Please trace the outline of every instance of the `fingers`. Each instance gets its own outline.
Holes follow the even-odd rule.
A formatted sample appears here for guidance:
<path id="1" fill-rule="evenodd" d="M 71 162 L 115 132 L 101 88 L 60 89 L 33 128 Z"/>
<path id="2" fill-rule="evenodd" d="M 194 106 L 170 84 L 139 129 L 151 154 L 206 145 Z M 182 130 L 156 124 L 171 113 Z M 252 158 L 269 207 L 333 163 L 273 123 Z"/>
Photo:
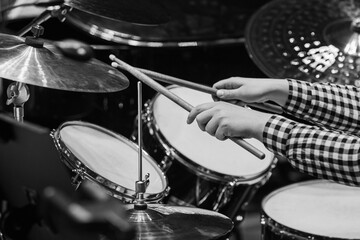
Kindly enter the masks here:
<path id="1" fill-rule="evenodd" d="M 234 89 L 230 90 L 220 89 L 221 90 L 217 90 L 216 95 L 219 99 L 228 100 L 232 99 L 236 99 L 238 94 L 238 89 Z"/>
<path id="2" fill-rule="evenodd" d="M 230 78 L 224 79 L 217 82 L 213 85 L 214 88 L 219 89 L 232 89 L 240 87 L 243 84 L 240 77 L 232 77 Z"/>
<path id="3" fill-rule="evenodd" d="M 227 139 L 227 136 L 224 130 L 224 129 L 219 127 L 218 129 L 217 127 L 217 129 L 214 136 L 218 139 L 222 141 Z"/>
<path id="4" fill-rule="evenodd" d="M 187 123 L 190 124 L 198 117 L 198 115 L 207 110 L 213 107 L 214 105 L 214 103 L 206 103 L 197 106 L 192 109 L 189 114 L 187 119 Z M 204 117 L 205 119 L 205 116 Z"/>
<path id="5" fill-rule="evenodd" d="M 211 116 L 209 117 L 203 121 L 201 123 L 206 132 L 210 134 L 211 136 L 215 136 L 215 134 L 218 128 L 218 124 L 215 118 L 212 118 Z M 199 119 L 202 120 L 204 119 Z M 198 121 L 199 123 L 199 120 Z"/>
<path id="6" fill-rule="evenodd" d="M 225 79 L 218 82 L 213 85 L 214 88 L 218 89 L 217 93 L 216 91 L 216 96 L 213 97 L 213 99 L 219 99 L 223 100 L 238 99 L 239 97 L 239 91 L 240 87 L 244 84 L 242 80 L 242 78 L 237 77 L 233 77 L 231 78 Z"/>
<path id="7" fill-rule="evenodd" d="M 226 136 L 219 123 L 220 119 L 216 117 L 215 118 L 216 107 L 216 103 L 206 103 L 195 107 L 189 114 L 187 121 L 188 124 L 192 123 L 195 119 L 199 127 L 202 131 L 206 131 L 206 132 L 220 140 L 225 140 Z"/>

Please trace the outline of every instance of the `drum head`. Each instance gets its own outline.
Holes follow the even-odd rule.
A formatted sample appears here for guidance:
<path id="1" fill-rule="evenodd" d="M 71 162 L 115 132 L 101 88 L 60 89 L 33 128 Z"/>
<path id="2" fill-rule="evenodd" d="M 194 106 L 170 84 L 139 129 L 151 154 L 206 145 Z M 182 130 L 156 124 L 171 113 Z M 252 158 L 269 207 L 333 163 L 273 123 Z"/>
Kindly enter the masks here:
<path id="1" fill-rule="evenodd" d="M 282 225 L 302 232 L 320 236 L 345 239 L 359 239 L 360 235 L 360 210 L 359 206 L 360 200 L 360 188 L 356 187 L 351 187 L 322 180 L 312 180 L 287 186 L 272 193 L 263 200 L 262 207 L 264 212 L 273 220 Z"/>
<path id="2" fill-rule="evenodd" d="M 201 131 L 196 122 L 189 125 L 185 122 L 188 116 L 188 112 L 164 96 L 158 94 L 153 103 L 153 113 L 156 125 L 161 133 L 171 146 L 195 164 L 212 171 L 226 175 L 240 177 L 247 179 L 260 175 L 266 171 L 271 165 L 274 159 L 274 155 L 266 149 L 262 143 L 255 139 L 247 139 L 245 140 L 265 153 L 266 157 L 262 161 L 235 143 L 229 140 L 221 141 L 205 132 Z M 211 95 L 187 88 L 181 87 L 170 87 L 169 90 L 194 106 L 202 103 L 213 102 Z"/>
<path id="3" fill-rule="evenodd" d="M 79 161 L 92 171 L 96 173 L 100 176 L 116 184 L 121 187 L 128 189 L 135 190 L 135 182 L 139 179 L 138 172 L 138 149 L 137 145 L 129 140 L 119 135 L 95 125 L 78 122 L 69 122 L 62 126 L 60 130 L 60 138 L 75 157 Z M 143 168 L 143 174 L 150 173 L 150 183 L 146 191 L 149 194 L 162 193 L 166 188 L 167 183 L 163 173 L 152 158 L 143 151 L 143 158 L 142 162 Z"/>

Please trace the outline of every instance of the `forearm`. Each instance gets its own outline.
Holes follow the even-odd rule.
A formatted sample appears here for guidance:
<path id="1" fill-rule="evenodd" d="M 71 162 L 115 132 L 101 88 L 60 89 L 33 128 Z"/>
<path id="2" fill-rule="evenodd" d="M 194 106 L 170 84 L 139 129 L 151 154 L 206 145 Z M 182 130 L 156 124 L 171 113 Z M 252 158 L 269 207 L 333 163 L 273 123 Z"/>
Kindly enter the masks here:
<path id="1" fill-rule="evenodd" d="M 301 171 L 313 176 L 320 178 L 329 179 L 344 184 L 356 186 L 360 186 L 360 138 L 352 135 L 346 135 L 319 127 L 300 124 L 285 118 L 277 116 L 273 116 L 266 124 L 263 137 L 263 141 L 266 147 L 277 155 L 283 156 L 287 158 L 292 166 Z"/>
<path id="2" fill-rule="evenodd" d="M 333 128 L 337 130 L 357 134 L 360 132 L 360 96 L 359 89 L 352 86 L 343 86 L 319 83 L 314 83 L 302 82 L 294 80 L 288 80 L 289 84 L 289 97 L 283 109 L 288 113 L 298 118 L 303 119 L 318 125 L 322 125 L 328 128 Z"/>

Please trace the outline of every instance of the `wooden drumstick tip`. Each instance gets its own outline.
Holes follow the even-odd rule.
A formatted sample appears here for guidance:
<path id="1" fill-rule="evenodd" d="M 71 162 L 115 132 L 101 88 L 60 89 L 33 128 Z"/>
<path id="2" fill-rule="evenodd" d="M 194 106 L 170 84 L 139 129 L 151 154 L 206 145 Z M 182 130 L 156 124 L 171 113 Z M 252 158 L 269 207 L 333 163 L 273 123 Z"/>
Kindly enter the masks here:
<path id="1" fill-rule="evenodd" d="M 110 60 L 114 61 L 116 57 L 114 56 L 116 55 L 110 54 L 109 57 Z"/>
<path id="2" fill-rule="evenodd" d="M 111 65 L 112 67 L 116 68 L 120 65 L 118 63 L 114 62 L 112 62 Z"/>

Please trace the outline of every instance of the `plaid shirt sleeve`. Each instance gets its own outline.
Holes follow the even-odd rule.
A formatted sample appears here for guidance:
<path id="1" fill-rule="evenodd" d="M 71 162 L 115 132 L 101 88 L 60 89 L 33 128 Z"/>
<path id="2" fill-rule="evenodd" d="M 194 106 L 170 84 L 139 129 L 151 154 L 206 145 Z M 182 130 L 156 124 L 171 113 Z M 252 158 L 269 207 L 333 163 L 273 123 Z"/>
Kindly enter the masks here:
<path id="1" fill-rule="evenodd" d="M 332 128 L 341 131 L 358 135 L 360 132 L 360 88 L 348 85 L 338 85 L 327 83 L 311 83 L 288 79 L 289 85 L 289 97 L 284 108 L 286 112 L 300 119 L 303 119 L 316 125 L 321 125 L 327 128 Z"/>
<path id="2" fill-rule="evenodd" d="M 331 180 L 340 183 L 353 186 L 360 186 L 360 138 L 354 135 L 333 131 L 320 126 L 310 126 L 305 124 L 301 124 L 280 116 L 275 115 L 270 118 L 265 127 L 263 137 L 265 146 L 271 151 L 278 155 L 286 157 L 292 166 L 300 171 L 311 175 L 315 177 Z"/>

